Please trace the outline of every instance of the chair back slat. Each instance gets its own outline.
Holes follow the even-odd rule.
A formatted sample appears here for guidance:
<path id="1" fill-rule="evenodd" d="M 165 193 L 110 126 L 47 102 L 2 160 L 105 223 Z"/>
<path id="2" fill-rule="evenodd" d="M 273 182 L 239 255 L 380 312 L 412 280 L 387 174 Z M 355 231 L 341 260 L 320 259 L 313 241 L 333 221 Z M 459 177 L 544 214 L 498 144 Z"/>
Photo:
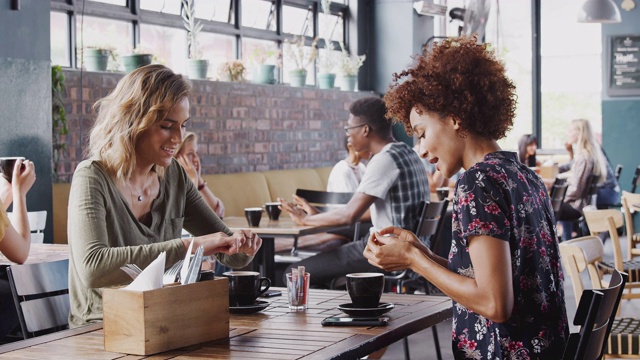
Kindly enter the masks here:
<path id="1" fill-rule="evenodd" d="M 623 165 L 619 164 L 617 164 L 614 173 L 614 175 L 617 181 L 619 181 L 620 176 L 623 169 Z"/>
<path id="2" fill-rule="evenodd" d="M 640 175 L 640 167 L 639 165 L 636 169 L 632 180 L 631 193 L 635 193 Z"/>
<path id="3" fill-rule="evenodd" d="M 350 200 L 353 197 L 354 193 L 348 192 L 332 192 L 322 191 L 303 189 L 296 189 L 296 195 L 301 197 L 305 199 L 310 203 L 315 204 L 347 204 Z"/>
<path id="4" fill-rule="evenodd" d="M 27 338 L 53 331 L 61 330 L 68 327 L 69 306 L 68 283 L 68 259 L 56 261 L 21 265 L 12 265 L 7 268 L 7 272 L 23 335 Z"/>
<path id="5" fill-rule="evenodd" d="M 559 218 L 562 205 L 563 204 L 568 187 L 566 181 L 561 184 L 553 184 L 551 191 L 551 203 L 554 214 L 556 220 Z"/>

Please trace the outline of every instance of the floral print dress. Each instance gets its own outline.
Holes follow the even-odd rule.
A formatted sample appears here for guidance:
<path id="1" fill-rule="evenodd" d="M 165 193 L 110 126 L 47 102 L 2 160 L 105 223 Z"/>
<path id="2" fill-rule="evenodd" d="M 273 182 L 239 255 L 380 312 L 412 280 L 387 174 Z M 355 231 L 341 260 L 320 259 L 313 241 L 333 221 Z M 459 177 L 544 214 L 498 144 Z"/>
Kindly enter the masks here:
<path id="1" fill-rule="evenodd" d="M 453 325 L 452 329 L 453 351 L 456 359 L 561 359 L 569 333 L 565 305 L 562 274 L 554 219 L 549 197 L 542 181 L 535 172 L 520 163 L 515 153 L 501 151 L 488 154 L 484 159 L 464 172 L 457 183 L 455 197 L 453 201 L 453 238 L 449 258 L 449 269 L 461 275 L 474 278 L 474 270 L 469 254 L 469 236 L 486 235 L 509 242 L 513 279 L 514 305 L 511 317 L 506 323 L 496 323 L 477 314 L 454 301 Z"/>

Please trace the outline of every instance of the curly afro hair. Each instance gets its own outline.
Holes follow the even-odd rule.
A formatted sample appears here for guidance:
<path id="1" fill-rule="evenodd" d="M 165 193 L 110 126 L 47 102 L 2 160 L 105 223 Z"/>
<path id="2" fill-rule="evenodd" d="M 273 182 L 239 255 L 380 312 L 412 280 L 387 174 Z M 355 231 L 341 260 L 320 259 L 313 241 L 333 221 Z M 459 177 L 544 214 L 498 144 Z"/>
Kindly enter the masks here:
<path id="1" fill-rule="evenodd" d="M 393 81 L 384 99 L 387 106 L 386 116 L 403 122 L 408 133 L 412 134 L 409 116 L 413 107 L 421 115 L 425 110 L 445 116 L 451 116 L 460 121 L 461 137 L 470 134 L 494 140 L 503 138 L 512 126 L 517 102 L 514 83 L 506 77 L 504 66 L 486 46 L 477 44 L 477 37 L 464 37 L 445 39 L 440 44 L 435 44 L 430 52 L 425 49 L 425 53 L 414 57 L 415 63 L 412 67 L 399 73 L 393 73 Z"/>

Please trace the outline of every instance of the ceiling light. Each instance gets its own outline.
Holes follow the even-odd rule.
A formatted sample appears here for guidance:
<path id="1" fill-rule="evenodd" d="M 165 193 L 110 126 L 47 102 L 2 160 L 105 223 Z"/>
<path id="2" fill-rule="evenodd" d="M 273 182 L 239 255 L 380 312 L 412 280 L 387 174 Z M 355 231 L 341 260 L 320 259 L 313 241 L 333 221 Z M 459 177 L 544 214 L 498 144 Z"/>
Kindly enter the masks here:
<path id="1" fill-rule="evenodd" d="M 612 0 L 587 0 L 581 7 L 579 11 L 577 21 L 583 23 L 621 23 L 621 16 L 618 8 Z"/>

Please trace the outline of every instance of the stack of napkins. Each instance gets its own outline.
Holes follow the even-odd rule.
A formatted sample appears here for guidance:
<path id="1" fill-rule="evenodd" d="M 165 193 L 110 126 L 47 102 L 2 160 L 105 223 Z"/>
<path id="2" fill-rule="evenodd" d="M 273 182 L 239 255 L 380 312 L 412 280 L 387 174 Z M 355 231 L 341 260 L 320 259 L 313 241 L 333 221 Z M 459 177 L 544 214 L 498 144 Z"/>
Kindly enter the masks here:
<path id="1" fill-rule="evenodd" d="M 147 291 L 162 288 L 163 286 L 163 280 L 166 258 L 166 253 L 164 251 L 135 278 L 131 284 L 124 288 L 124 290 L 141 291 Z"/>

